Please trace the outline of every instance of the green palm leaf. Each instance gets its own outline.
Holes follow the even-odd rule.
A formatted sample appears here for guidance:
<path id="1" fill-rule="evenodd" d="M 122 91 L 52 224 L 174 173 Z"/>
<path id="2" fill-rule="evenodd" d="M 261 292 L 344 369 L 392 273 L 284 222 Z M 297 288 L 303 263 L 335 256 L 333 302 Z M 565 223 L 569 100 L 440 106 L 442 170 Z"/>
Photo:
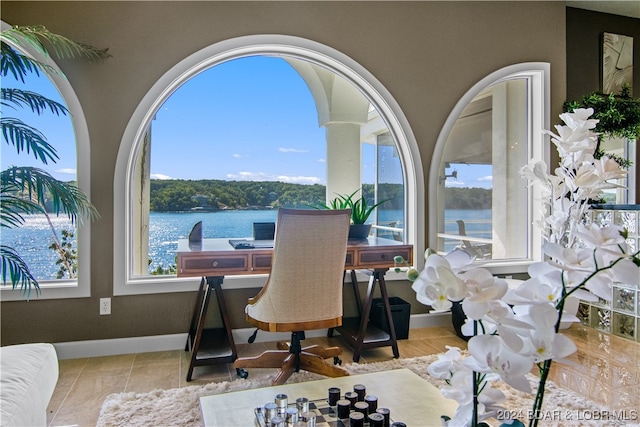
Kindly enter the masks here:
<path id="1" fill-rule="evenodd" d="M 32 287 L 35 288 L 37 293 L 39 293 L 39 283 L 30 271 L 26 263 L 14 249 L 5 245 L 0 245 L 0 254 L 1 258 L 0 265 L 0 272 L 3 283 L 7 283 L 7 274 L 9 277 L 9 281 L 14 289 L 19 285 L 22 293 L 27 295 L 28 300 L 30 296 Z"/>
<path id="2" fill-rule="evenodd" d="M 20 188 L 16 183 L 8 182 L 3 182 L 0 193 L 0 226 L 8 228 L 17 228 L 24 224 L 24 214 L 29 214 L 43 211 L 42 208 L 31 200 L 26 200 L 20 196 Z"/>
<path id="3" fill-rule="evenodd" d="M 40 131 L 33 127 L 28 125 L 21 120 L 9 117 L 1 117 L 0 122 L 3 136 L 7 143 L 16 147 L 18 153 L 25 151 L 28 153 L 32 152 L 36 159 L 40 159 L 45 164 L 51 159 L 54 163 L 59 158 L 54 147 L 49 144 L 45 137 Z"/>
<path id="4" fill-rule="evenodd" d="M 107 49 L 101 50 L 85 44 L 79 43 L 61 35 L 52 33 L 43 26 L 37 25 L 35 26 L 15 26 L 8 30 L 2 31 L 2 37 L 6 40 L 17 45 L 23 45 L 28 44 L 36 49 L 45 56 L 49 56 L 50 51 L 59 58 L 84 58 L 90 60 L 99 60 L 109 56 Z"/>
<path id="5" fill-rule="evenodd" d="M 14 49 L 2 39 L 0 44 L 2 59 L 0 66 L 1 75 L 6 76 L 10 74 L 17 80 L 25 82 L 25 77 L 32 73 L 39 75 L 41 69 L 43 70 L 55 72 L 55 69 L 21 53 Z"/>
<path id="6" fill-rule="evenodd" d="M 34 202 L 43 207 L 49 196 L 54 214 L 58 215 L 62 213 L 66 214 L 72 223 L 81 222 L 83 218 L 98 219 L 99 215 L 96 209 L 90 202 L 87 197 L 75 184 L 58 181 L 45 171 L 34 167 L 14 167 L 10 168 L 0 172 L 0 181 L 3 187 L 7 185 L 12 185 L 23 193 L 23 198 Z"/>
<path id="7" fill-rule="evenodd" d="M 48 110 L 52 113 L 58 115 L 67 115 L 68 111 L 65 105 L 45 97 L 35 92 L 11 88 L 1 88 L 1 95 L 2 105 L 10 107 L 28 107 L 35 113 L 40 115 Z"/>

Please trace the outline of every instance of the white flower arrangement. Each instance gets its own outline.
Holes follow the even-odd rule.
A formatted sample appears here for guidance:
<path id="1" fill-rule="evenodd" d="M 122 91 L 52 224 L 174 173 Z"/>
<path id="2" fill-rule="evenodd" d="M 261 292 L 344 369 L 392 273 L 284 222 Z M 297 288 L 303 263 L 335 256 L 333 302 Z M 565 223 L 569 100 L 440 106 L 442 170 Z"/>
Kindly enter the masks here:
<path id="1" fill-rule="evenodd" d="M 434 311 L 448 311 L 452 306 L 452 301 L 460 301 L 467 319 L 462 329 L 464 334 L 471 337 L 468 342 L 468 357 L 463 357 L 459 348 L 451 348 L 428 368 L 431 374 L 446 381 L 442 394 L 460 403 L 452 419 L 443 416 L 443 425 L 460 426 L 488 425 L 483 421 L 508 413 L 499 406 L 506 398 L 502 392 L 491 387 L 492 382 L 501 380 L 518 390 L 531 393 L 531 386 L 526 376 L 536 364 L 539 368 L 540 378 L 529 422 L 529 426 L 537 426 L 541 414 L 545 385 L 553 360 L 562 361 L 577 350 L 570 338 L 558 333 L 566 298 L 572 295 L 586 300 L 609 299 L 614 280 L 637 286 L 640 281 L 640 252 L 631 253 L 625 242 L 626 231 L 618 226 L 599 227 L 595 225 L 585 225 L 583 219 L 591 199 L 597 198 L 602 190 L 617 186 L 613 181 L 627 173 L 612 159 L 605 156 L 598 160 L 593 157 L 598 136 L 593 131 L 597 121 L 589 118 L 593 113 L 593 109 L 578 109 L 560 116 L 565 124 L 556 126 L 557 135 L 549 132 L 562 160 L 554 174 L 548 174 L 545 162 L 531 163 L 521 169 L 521 175 L 535 185 L 541 185 L 549 201 L 545 204 L 543 252 L 547 260 L 531 265 L 528 271 L 530 278 L 511 290 L 505 280 L 495 277 L 486 269 L 473 266 L 474 258 L 460 249 L 443 256 L 427 251 L 424 269 L 419 273 L 409 268 L 408 275 L 419 302 L 432 307 Z M 499 420 L 513 426 L 524 425 L 521 420 Z"/>

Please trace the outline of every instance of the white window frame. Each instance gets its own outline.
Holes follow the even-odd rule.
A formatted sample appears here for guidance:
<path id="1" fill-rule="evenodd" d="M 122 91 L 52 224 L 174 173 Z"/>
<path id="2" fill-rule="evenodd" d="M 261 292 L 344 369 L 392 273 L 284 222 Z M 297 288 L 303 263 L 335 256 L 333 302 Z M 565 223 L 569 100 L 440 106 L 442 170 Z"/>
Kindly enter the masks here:
<path id="1" fill-rule="evenodd" d="M 78 98 L 69 81 L 64 77 L 58 65 L 49 56 L 44 56 L 34 49 L 27 47 L 24 51 L 31 56 L 57 70 L 60 74 L 48 74 L 49 78 L 57 89 L 65 102 L 74 130 L 77 156 L 76 161 L 78 187 L 83 191 L 90 201 L 90 152 L 89 133 L 84 113 Z M 87 220 L 83 222 L 82 226 L 77 227 L 77 260 L 78 264 L 77 279 L 43 280 L 39 280 L 40 288 L 39 295 L 32 291 L 30 300 L 36 300 L 76 298 L 90 297 L 91 293 L 90 281 L 91 277 L 91 221 Z M 12 289 L 10 285 L 2 285 L 1 290 L 1 300 L 6 301 L 17 301 L 24 300 L 26 296 L 18 289 Z M 2 21 L 0 23 L 2 31 L 10 29 L 10 25 Z"/>
<path id="2" fill-rule="evenodd" d="M 549 143 L 548 136 L 544 135 L 543 130 L 550 129 L 550 64 L 541 62 L 531 62 L 511 65 L 496 71 L 487 76 L 475 84 L 458 102 L 448 117 L 438 137 L 431 162 L 431 166 L 429 174 L 429 186 L 430 194 L 436 194 L 439 183 L 438 173 L 443 157 L 446 141 L 457 119 L 465 107 L 482 91 L 488 87 L 502 81 L 517 78 L 527 78 L 531 85 L 531 98 L 530 102 L 531 110 L 529 127 L 531 142 L 528 153 L 529 159 L 544 160 L 549 166 Z M 512 274 L 526 272 L 529 265 L 542 259 L 542 233 L 538 225 L 542 217 L 541 193 L 537 187 L 530 187 L 528 197 L 528 217 L 530 217 L 527 240 L 529 244 L 528 251 L 529 257 L 522 259 L 507 259 L 488 262 L 482 262 L 482 266 L 488 269 L 495 274 Z M 439 206 L 433 202 L 429 207 L 429 246 L 435 248 L 437 244 L 438 228 L 437 218 Z"/>
<path id="3" fill-rule="evenodd" d="M 386 120 L 390 132 L 396 140 L 403 167 L 405 190 L 405 231 L 408 243 L 414 244 L 415 254 L 424 252 L 424 233 L 419 232 L 420 225 L 425 223 L 424 208 L 424 177 L 417 144 L 407 120 L 394 98 L 372 74 L 354 60 L 338 51 L 322 44 L 298 37 L 282 35 L 252 35 L 226 40 L 207 47 L 187 57 L 164 74 L 145 95 L 133 114 L 124 132 L 117 158 L 114 181 L 114 295 L 127 295 L 193 291 L 197 289 L 200 278 L 180 278 L 173 276 L 132 276 L 132 258 L 131 219 L 133 210 L 130 201 L 135 161 L 145 132 L 155 113 L 171 94 L 183 83 L 200 72 L 228 60 L 257 55 L 286 56 L 309 61 L 330 69 L 353 83 L 369 100 Z M 230 276 L 225 279 L 225 288 L 259 287 L 264 285 L 264 276 Z M 390 273 L 387 280 L 392 280 L 395 273 Z M 405 276 L 399 273 L 398 278 Z"/>

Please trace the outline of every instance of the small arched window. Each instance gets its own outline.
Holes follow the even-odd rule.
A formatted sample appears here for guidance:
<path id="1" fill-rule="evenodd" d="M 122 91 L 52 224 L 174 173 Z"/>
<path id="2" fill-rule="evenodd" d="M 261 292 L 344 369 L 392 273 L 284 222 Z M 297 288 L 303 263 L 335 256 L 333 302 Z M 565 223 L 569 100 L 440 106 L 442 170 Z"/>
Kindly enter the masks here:
<path id="1" fill-rule="evenodd" d="M 508 267 L 527 263 L 540 258 L 540 234 L 534 226 L 540 213 L 540 200 L 518 172 L 531 159 L 546 159 L 543 129 L 548 129 L 548 64 L 528 63 L 504 68 L 490 75 L 470 89 L 452 112 L 438 139 L 430 176 L 430 188 L 437 197 L 437 203 L 432 204 L 430 215 L 431 247 L 444 254 L 456 248 L 465 249 L 476 257 L 476 261 L 492 266 L 502 266 L 504 271 L 510 271 Z"/>
<path id="2" fill-rule="evenodd" d="M 12 166 L 33 166 L 44 170 L 60 181 L 75 181 L 90 201 L 90 157 L 88 129 L 81 105 L 71 85 L 55 62 L 37 51 L 28 48 L 23 52 L 52 68 L 53 72 L 29 75 L 25 82 L 15 81 L 9 75 L 3 82 L 3 87 L 13 87 L 38 93 L 65 106 L 68 111 L 66 115 L 55 115 L 48 112 L 38 115 L 28 109 L 16 110 L 3 109 L 3 114 L 19 118 L 44 134 L 48 141 L 55 149 L 59 158 L 55 163 L 44 164 L 29 153 L 16 153 L 14 149 L 2 148 L 2 169 Z M 24 225 L 14 229 L 2 229 L 2 244 L 12 247 L 21 255 L 40 284 L 41 292 L 36 299 L 70 298 L 90 296 L 90 220 L 85 221 L 78 227 L 70 222 L 65 215 L 46 217 L 42 215 L 28 215 Z M 59 279 L 59 265 L 55 263 L 61 256 L 49 246 L 53 243 L 53 229 L 58 240 L 69 244 L 76 257 L 72 262 L 77 269 L 72 279 L 66 273 Z M 21 300 L 25 297 L 19 292 L 13 292 L 10 287 L 2 286 L 2 300 Z M 2 30 L 10 29 L 9 25 L 2 22 Z M 65 237 L 63 231 L 70 234 Z"/>

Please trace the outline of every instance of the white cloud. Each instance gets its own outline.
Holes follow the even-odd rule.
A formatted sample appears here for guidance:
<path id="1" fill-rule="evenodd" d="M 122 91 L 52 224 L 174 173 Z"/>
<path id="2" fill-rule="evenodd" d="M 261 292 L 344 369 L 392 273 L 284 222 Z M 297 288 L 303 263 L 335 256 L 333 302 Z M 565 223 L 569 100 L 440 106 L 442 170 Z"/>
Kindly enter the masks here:
<path id="1" fill-rule="evenodd" d="M 252 181 L 275 181 L 299 184 L 320 184 L 324 182 L 320 177 L 307 176 L 299 176 L 277 175 L 270 174 L 259 172 L 249 172 L 243 171 L 236 174 L 227 174 L 226 177 L 233 180 Z"/>
<path id="2" fill-rule="evenodd" d="M 233 155 L 232 153 L 232 157 L 235 158 L 239 159 L 240 158 L 244 158 L 249 156 L 245 154 L 234 153 Z"/>
<path id="3" fill-rule="evenodd" d="M 319 163 L 326 163 L 326 159 L 322 158 L 321 158 L 317 160 Z"/>
<path id="4" fill-rule="evenodd" d="M 152 179 L 163 180 L 167 180 L 174 179 L 171 177 L 166 175 L 160 174 L 151 174 L 150 177 Z"/>
<path id="5" fill-rule="evenodd" d="M 300 149 L 292 148 L 279 147 L 278 150 L 283 153 L 305 153 L 309 151 L 309 150 Z"/>
<path id="6" fill-rule="evenodd" d="M 465 182 L 463 181 L 451 181 L 447 180 L 446 183 L 446 187 L 463 187 L 465 186 Z"/>
<path id="7" fill-rule="evenodd" d="M 68 168 L 61 168 L 63 169 L 58 169 L 54 172 L 61 174 L 77 175 L 77 171 L 76 169 Z"/>
<path id="8" fill-rule="evenodd" d="M 489 176 L 481 177 L 480 177 L 476 180 L 481 181 L 492 181 L 492 177 L 490 174 Z"/>

